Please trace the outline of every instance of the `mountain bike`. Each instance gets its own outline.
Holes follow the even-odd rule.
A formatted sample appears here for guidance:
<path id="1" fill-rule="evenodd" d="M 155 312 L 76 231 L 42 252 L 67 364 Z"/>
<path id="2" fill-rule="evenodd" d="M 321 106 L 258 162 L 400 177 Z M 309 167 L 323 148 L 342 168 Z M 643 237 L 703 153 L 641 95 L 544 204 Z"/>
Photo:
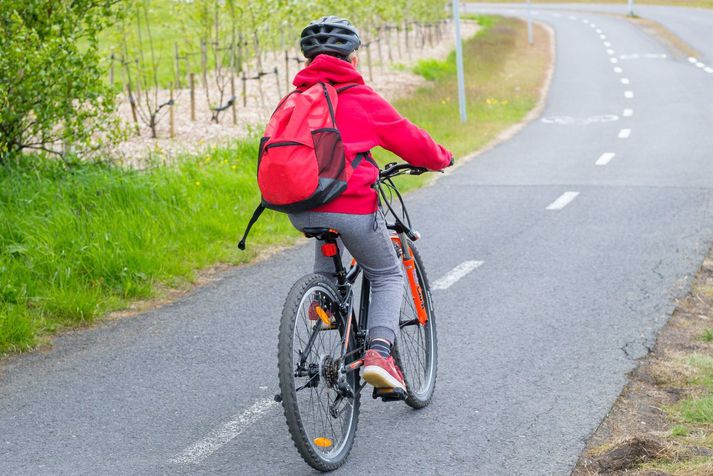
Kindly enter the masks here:
<path id="1" fill-rule="evenodd" d="M 307 274 L 293 285 L 283 308 L 278 343 L 278 366 L 280 393 L 274 398 L 282 403 L 289 431 L 300 454 L 309 465 L 320 471 L 332 471 L 344 463 L 352 447 L 358 423 L 361 393 L 367 383 L 360 380 L 360 370 L 367 347 L 367 319 L 370 300 L 370 282 L 362 274 L 358 263 L 353 260 L 348 268 L 343 265 L 341 253 L 337 244 L 338 230 L 323 228 L 308 228 L 303 230 L 306 236 L 322 241 L 321 253 L 333 259 L 336 280 L 324 274 Z M 413 229 L 402 197 L 392 179 L 401 175 L 419 175 L 429 170 L 405 164 L 390 163 L 381 171 L 376 185 L 380 198 L 380 212 L 384 214 L 393 244 L 404 268 L 404 291 L 399 320 L 400 333 L 392 352 L 396 363 L 403 373 L 407 389 L 374 389 L 372 396 L 387 401 L 401 400 L 413 408 L 423 408 L 429 404 L 434 393 L 437 369 L 437 345 L 435 315 L 429 284 L 420 254 L 413 243 L 421 237 Z M 355 290 L 361 274 L 360 291 Z"/>

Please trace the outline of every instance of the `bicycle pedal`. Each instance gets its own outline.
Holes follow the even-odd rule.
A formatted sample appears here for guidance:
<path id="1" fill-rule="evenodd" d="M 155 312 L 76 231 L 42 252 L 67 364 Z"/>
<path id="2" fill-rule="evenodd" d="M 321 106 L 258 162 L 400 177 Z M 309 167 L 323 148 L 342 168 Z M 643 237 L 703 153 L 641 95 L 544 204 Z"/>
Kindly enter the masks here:
<path id="1" fill-rule="evenodd" d="M 402 389 L 396 388 L 374 388 L 372 396 L 373 399 L 381 398 L 383 402 L 397 401 L 401 401 L 406 400 L 407 396 L 406 392 Z"/>

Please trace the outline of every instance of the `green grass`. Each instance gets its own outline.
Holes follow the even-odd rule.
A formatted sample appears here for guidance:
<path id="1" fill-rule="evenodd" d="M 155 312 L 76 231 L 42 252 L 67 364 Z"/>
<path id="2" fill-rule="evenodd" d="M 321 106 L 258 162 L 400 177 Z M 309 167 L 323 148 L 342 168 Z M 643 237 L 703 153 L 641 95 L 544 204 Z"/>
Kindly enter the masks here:
<path id="1" fill-rule="evenodd" d="M 701 336 L 701 340 L 705 341 L 706 342 L 713 342 L 713 329 L 706 329 Z"/>
<path id="2" fill-rule="evenodd" d="M 684 423 L 709 424 L 713 424 L 713 356 L 698 354 L 694 354 L 687 358 L 687 364 L 695 370 L 695 374 L 688 383 L 703 389 L 703 394 L 697 397 L 686 398 L 674 406 L 674 411 Z"/>
<path id="3" fill-rule="evenodd" d="M 44 337 L 62 328 L 88 325 L 107 312 L 125 307 L 130 301 L 160 295 L 165 288 L 185 285 L 194 279 L 196 270 L 221 262 L 235 264 L 249 261 L 264 247 L 288 243 L 298 236 L 284 215 L 268 211 L 252 231 L 246 254 L 237 250 L 236 243 L 259 197 L 255 181 L 257 145 L 255 138 L 226 147 L 210 150 L 200 156 L 182 158 L 176 167 L 156 167 L 140 172 L 100 164 L 78 163 L 66 166 L 56 162 L 29 160 L 0 169 L 0 353 L 23 351 L 36 346 Z M 455 73 L 444 74 L 395 104 L 398 109 L 461 157 L 491 140 L 499 131 L 518 121 L 535 105 L 547 62 L 547 50 L 541 37 L 538 48 L 527 47 L 525 27 L 517 20 L 482 17 L 483 24 L 490 25 L 464 44 L 469 111 L 468 124 L 459 124 Z M 412 189 L 425 182 L 425 177 L 402 178 L 402 189 Z M 383 162 L 394 158 L 382 151 L 376 155 Z"/>
<path id="4" fill-rule="evenodd" d="M 0 352 L 27 350 L 37 343 L 37 336 L 68 326 L 85 325 L 108 311 L 124 307 L 131 300 L 152 297 L 164 285 L 173 287 L 190 282 L 196 270 L 218 262 L 239 263 L 249 261 L 259 247 L 251 246 L 249 254 L 238 251 L 234 245 L 259 197 L 254 181 L 256 149 L 255 139 L 224 149 L 212 149 L 204 156 L 185 159 L 177 168 L 160 167 L 141 172 L 93 164 L 76 164 L 68 168 L 50 162 L 37 167 L 28 163 L 0 169 Z M 264 245 L 283 243 L 296 235 L 283 215 L 267 212 L 250 237 L 252 242 Z"/>
<path id="5" fill-rule="evenodd" d="M 688 428 L 682 425 L 677 425 L 672 428 L 671 433 L 672 436 L 684 437 L 689 435 L 690 431 Z"/>

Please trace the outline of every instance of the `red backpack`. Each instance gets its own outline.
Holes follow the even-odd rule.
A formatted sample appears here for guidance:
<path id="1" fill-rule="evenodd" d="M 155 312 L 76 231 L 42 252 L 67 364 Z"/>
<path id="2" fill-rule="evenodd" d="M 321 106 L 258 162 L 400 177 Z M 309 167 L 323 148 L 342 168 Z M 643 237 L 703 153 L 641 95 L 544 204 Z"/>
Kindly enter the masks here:
<path id="1" fill-rule="evenodd" d="M 332 85 L 320 82 L 304 90 L 295 90 L 283 98 L 272 115 L 259 146 L 257 180 L 262 198 L 248 224 L 243 237 L 238 246 L 245 250 L 245 240 L 251 228 L 265 208 L 288 213 L 296 213 L 316 208 L 333 200 L 344 191 L 354 170 L 367 154 L 358 154 L 351 162 L 347 160 L 341 136 L 336 126 L 335 115 L 339 93 L 357 84 L 350 84 L 337 90 Z"/>

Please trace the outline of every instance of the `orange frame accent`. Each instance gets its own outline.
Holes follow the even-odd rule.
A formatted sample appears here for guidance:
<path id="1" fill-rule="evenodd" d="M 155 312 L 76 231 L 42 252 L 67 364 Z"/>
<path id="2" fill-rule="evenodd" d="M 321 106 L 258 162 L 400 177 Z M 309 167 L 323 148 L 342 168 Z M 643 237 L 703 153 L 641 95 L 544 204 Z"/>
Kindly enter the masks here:
<path id="1" fill-rule="evenodd" d="M 425 306 L 425 301 L 423 297 L 423 291 L 417 280 L 415 269 L 415 264 L 413 256 L 409 259 L 403 259 L 404 266 L 409 284 L 411 294 L 417 314 L 417 317 L 421 325 L 425 325 L 428 320 L 428 317 Z M 401 239 L 397 236 L 392 236 L 391 239 L 401 247 Z"/>

